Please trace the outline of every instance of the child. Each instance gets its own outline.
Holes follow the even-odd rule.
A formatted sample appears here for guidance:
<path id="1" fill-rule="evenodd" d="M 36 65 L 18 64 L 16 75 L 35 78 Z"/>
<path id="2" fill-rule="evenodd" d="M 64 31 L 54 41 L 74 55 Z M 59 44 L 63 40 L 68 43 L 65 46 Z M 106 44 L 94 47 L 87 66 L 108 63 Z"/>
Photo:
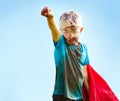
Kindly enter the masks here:
<path id="1" fill-rule="evenodd" d="M 83 83 L 84 81 L 84 84 L 88 93 L 89 93 L 88 78 L 86 70 L 86 65 L 89 64 L 89 60 L 88 56 L 87 47 L 83 44 L 79 42 L 78 43 L 79 36 L 81 33 L 83 29 L 82 24 L 82 20 L 81 16 L 77 13 L 73 11 L 65 12 L 67 13 L 62 14 L 59 20 L 60 22 L 60 31 L 57 27 L 54 20 L 54 16 L 53 13 L 49 7 L 44 7 L 41 12 L 41 15 L 45 16 L 47 19 L 48 24 L 52 34 L 52 38 L 54 43 L 55 49 L 54 53 L 56 69 L 56 78 L 54 90 L 53 95 L 53 101 L 83 101 L 84 97 L 83 99 L 82 89 Z"/>

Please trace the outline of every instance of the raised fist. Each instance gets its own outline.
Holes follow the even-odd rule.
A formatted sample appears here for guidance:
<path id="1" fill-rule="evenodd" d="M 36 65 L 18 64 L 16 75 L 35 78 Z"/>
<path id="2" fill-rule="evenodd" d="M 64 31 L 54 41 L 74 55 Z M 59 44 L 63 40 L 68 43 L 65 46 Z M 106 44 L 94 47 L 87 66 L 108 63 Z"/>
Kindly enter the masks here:
<path id="1" fill-rule="evenodd" d="M 41 15 L 47 17 L 53 17 L 53 15 L 52 11 L 50 7 L 44 7 L 41 11 Z"/>

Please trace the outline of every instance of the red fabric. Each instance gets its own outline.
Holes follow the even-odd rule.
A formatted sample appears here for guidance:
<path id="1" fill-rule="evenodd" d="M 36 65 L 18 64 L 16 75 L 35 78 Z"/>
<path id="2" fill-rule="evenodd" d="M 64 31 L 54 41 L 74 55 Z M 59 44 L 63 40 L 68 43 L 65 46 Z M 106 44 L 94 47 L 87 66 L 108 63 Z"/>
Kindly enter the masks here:
<path id="1" fill-rule="evenodd" d="M 83 84 L 83 88 L 82 91 L 83 89 L 83 94 L 85 101 L 120 101 L 118 99 L 113 92 L 104 79 L 90 66 L 92 65 L 87 65 L 87 71 L 89 79 L 89 94 L 87 94 L 86 90 Z"/>

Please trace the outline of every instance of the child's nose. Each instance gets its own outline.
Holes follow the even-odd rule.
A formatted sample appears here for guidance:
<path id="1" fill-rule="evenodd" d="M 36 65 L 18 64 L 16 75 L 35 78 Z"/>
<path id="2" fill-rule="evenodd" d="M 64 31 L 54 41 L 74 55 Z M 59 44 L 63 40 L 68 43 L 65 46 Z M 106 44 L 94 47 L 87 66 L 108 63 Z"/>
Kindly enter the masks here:
<path id="1" fill-rule="evenodd" d="M 73 36 L 73 34 L 71 32 L 69 36 L 71 39 Z"/>

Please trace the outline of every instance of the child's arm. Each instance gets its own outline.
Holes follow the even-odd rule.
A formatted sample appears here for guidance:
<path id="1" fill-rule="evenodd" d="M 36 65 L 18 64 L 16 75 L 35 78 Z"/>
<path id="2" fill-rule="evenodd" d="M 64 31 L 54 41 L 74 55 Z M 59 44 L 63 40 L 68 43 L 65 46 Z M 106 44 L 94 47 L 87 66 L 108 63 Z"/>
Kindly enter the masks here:
<path id="1" fill-rule="evenodd" d="M 55 42 L 57 42 L 59 40 L 61 33 L 59 29 L 57 28 L 54 18 L 53 14 L 50 8 L 48 7 L 46 7 L 42 9 L 41 14 L 42 15 L 46 17 L 47 19 L 48 24 L 50 29 L 52 33 L 52 37 Z"/>

